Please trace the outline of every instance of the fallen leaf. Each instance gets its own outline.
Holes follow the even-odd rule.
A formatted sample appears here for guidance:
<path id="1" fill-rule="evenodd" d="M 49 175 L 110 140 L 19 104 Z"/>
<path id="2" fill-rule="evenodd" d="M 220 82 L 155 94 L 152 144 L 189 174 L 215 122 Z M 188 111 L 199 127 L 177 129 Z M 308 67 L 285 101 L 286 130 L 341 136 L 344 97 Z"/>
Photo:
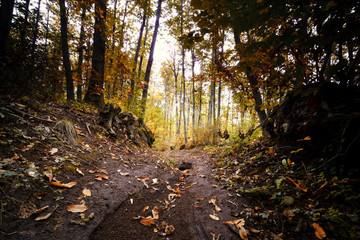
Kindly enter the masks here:
<path id="1" fill-rule="evenodd" d="M 203 198 L 198 198 L 195 200 L 199 201 L 203 201 L 205 199 Z"/>
<path id="2" fill-rule="evenodd" d="M 130 173 L 125 173 L 121 172 L 119 173 L 123 176 L 128 176 L 129 174 Z"/>
<path id="3" fill-rule="evenodd" d="M 207 176 L 200 174 L 199 177 L 204 178 Z"/>
<path id="4" fill-rule="evenodd" d="M 247 230 L 242 226 L 241 225 L 239 232 L 239 236 L 240 234 L 241 239 L 246 240 L 248 240 L 247 234 Z"/>
<path id="5" fill-rule="evenodd" d="M 89 189 L 85 188 L 84 188 L 82 192 L 85 196 L 91 196 L 91 191 Z"/>
<path id="6" fill-rule="evenodd" d="M 215 206 L 215 210 L 218 212 L 222 211 L 221 210 L 220 207 L 217 206 L 216 200 L 216 196 L 212 196 L 214 197 L 210 199 L 209 202 L 209 203 L 214 205 Z"/>
<path id="7" fill-rule="evenodd" d="M 271 147 L 268 152 L 268 154 L 274 154 L 275 153 L 275 149 L 272 147 Z"/>
<path id="8" fill-rule="evenodd" d="M 53 177 L 53 175 L 52 170 L 50 166 L 47 166 L 46 172 L 45 170 L 43 173 L 46 177 L 48 177 L 50 183 L 52 181 Z"/>
<path id="9" fill-rule="evenodd" d="M 76 170 L 80 175 L 84 176 L 84 173 L 78 168 L 76 168 Z"/>
<path id="10" fill-rule="evenodd" d="M 301 151 L 305 149 L 301 148 L 290 152 L 292 155 L 292 153 L 296 153 Z"/>
<path id="11" fill-rule="evenodd" d="M 48 205 L 46 206 L 36 210 L 36 212 L 35 210 L 33 214 L 39 214 L 40 213 L 49 207 Z"/>
<path id="12" fill-rule="evenodd" d="M 70 182 L 65 184 L 61 184 L 63 183 L 52 181 L 54 182 L 50 182 L 50 184 L 58 187 L 71 188 L 77 184 L 77 182 Z"/>
<path id="13" fill-rule="evenodd" d="M 301 183 L 296 183 L 294 180 L 287 176 L 286 177 L 287 179 L 293 183 L 296 187 L 305 192 L 309 191 L 308 190 L 308 189 L 304 182 L 302 181 L 299 182 Z"/>
<path id="14" fill-rule="evenodd" d="M 250 232 L 255 233 L 260 233 L 261 231 L 254 228 L 249 228 Z"/>
<path id="15" fill-rule="evenodd" d="M 108 174 L 108 171 L 107 170 L 99 169 L 95 169 L 87 171 L 90 173 L 101 173 Z"/>
<path id="16" fill-rule="evenodd" d="M 220 218 L 214 215 L 210 214 L 208 215 L 214 220 L 218 221 L 219 219 Z"/>
<path id="17" fill-rule="evenodd" d="M 49 218 L 57 208 L 59 206 L 57 205 L 51 212 L 40 216 L 35 219 L 35 221 L 45 220 Z"/>
<path id="18" fill-rule="evenodd" d="M 84 212 L 88 209 L 88 207 L 84 205 L 69 205 L 71 206 L 67 206 L 67 211 L 75 213 L 79 213 Z"/>
<path id="19" fill-rule="evenodd" d="M 162 210 L 159 206 L 154 206 L 154 208 L 152 210 L 152 214 L 154 219 L 159 219 L 159 216 Z"/>
<path id="20" fill-rule="evenodd" d="M 183 192 L 179 190 L 173 190 L 173 193 L 183 194 Z"/>
<path id="21" fill-rule="evenodd" d="M 58 149 L 57 148 L 53 148 L 49 151 L 47 152 L 51 155 L 53 155 L 58 152 Z"/>
<path id="22" fill-rule="evenodd" d="M 149 188 L 148 184 L 146 183 L 146 179 L 142 179 L 138 178 L 136 179 L 141 182 L 146 186 L 144 187 Z"/>
<path id="23" fill-rule="evenodd" d="M 315 234 L 318 239 L 324 239 L 326 236 L 326 234 L 322 227 L 318 224 L 317 223 L 313 223 L 313 227 L 315 230 Z"/>
<path id="24" fill-rule="evenodd" d="M 21 149 L 20 150 L 24 152 L 27 151 L 32 148 L 35 144 L 36 143 L 31 143 Z"/>
<path id="25" fill-rule="evenodd" d="M 149 206 L 145 206 L 142 210 L 144 212 L 149 209 Z"/>
<path id="26" fill-rule="evenodd" d="M 152 226 L 150 225 L 154 224 L 154 218 L 150 217 L 152 216 L 147 216 L 149 217 L 145 218 L 140 221 L 143 225 L 148 226 Z"/>
<path id="27" fill-rule="evenodd" d="M 300 139 L 296 141 L 307 141 L 311 140 L 310 136 L 305 137 L 304 139 Z"/>
<path id="28" fill-rule="evenodd" d="M 104 179 L 106 179 L 107 181 L 108 177 L 109 176 L 101 175 L 95 175 L 95 179 L 101 181 Z"/>
<path id="29" fill-rule="evenodd" d="M 10 159 L 15 160 L 21 158 L 15 153 L 13 157 Z"/>

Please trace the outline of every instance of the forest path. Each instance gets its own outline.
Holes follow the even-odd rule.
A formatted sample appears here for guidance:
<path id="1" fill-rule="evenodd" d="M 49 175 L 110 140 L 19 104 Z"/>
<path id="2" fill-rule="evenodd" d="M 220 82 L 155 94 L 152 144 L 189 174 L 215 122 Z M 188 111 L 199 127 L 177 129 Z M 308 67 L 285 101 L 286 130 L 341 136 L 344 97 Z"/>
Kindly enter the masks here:
<path id="1" fill-rule="evenodd" d="M 162 153 L 161 159 L 169 161 L 177 165 L 184 161 L 193 165 L 191 169 L 177 172 L 167 167 L 164 172 L 150 173 L 146 176 L 139 176 L 138 179 L 143 181 L 145 186 L 139 191 L 129 195 L 127 199 L 123 202 L 117 210 L 107 216 L 89 238 L 94 240 L 99 239 L 182 239 L 240 239 L 238 234 L 233 231 L 223 222 L 236 219 L 230 213 L 239 213 L 243 205 L 240 198 L 231 194 L 220 186 L 216 185 L 217 183 L 211 176 L 212 171 L 211 162 L 215 159 L 211 159 L 206 151 L 202 150 L 183 150 L 181 151 L 170 151 Z M 141 217 L 153 216 L 152 211 L 153 207 L 162 209 L 154 225 L 148 226 L 141 224 Z M 164 222 L 169 225 L 173 225 L 175 230 L 171 235 L 162 236 L 165 231 L 159 226 Z M 214 203 L 209 203 L 211 199 L 216 200 L 217 210 Z"/>

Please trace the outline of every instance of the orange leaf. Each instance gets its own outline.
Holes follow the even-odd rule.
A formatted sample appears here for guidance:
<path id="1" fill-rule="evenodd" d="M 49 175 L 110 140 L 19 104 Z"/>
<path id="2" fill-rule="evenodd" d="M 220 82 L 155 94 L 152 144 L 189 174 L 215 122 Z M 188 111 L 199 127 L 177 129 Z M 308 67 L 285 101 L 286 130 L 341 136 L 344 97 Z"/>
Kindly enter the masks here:
<path id="1" fill-rule="evenodd" d="M 297 183 L 289 177 L 287 175 L 286 178 L 293 183 L 296 187 L 305 192 L 309 191 L 308 190 L 308 189 L 304 182 L 302 181 L 299 182 L 301 183 Z"/>
<path id="2" fill-rule="evenodd" d="M 271 154 L 275 153 L 275 149 L 272 147 L 271 147 L 268 152 L 268 154 Z"/>
<path id="3" fill-rule="evenodd" d="M 182 194 L 183 192 L 179 190 L 173 190 L 173 194 L 174 193 Z"/>
<path id="4" fill-rule="evenodd" d="M 43 172 L 46 177 L 48 177 L 50 183 L 52 181 L 53 177 L 53 175 L 52 170 L 50 166 L 47 166 L 47 167 L 46 171 Z"/>
<path id="5" fill-rule="evenodd" d="M 149 206 L 145 206 L 142 210 L 143 212 L 149 209 Z"/>
<path id="6" fill-rule="evenodd" d="M 58 187 L 71 188 L 77 184 L 77 182 L 71 182 L 64 184 L 63 184 L 59 182 L 50 182 L 50 184 Z"/>
<path id="7" fill-rule="evenodd" d="M 326 237 L 326 233 L 324 232 L 323 228 L 318 225 L 320 224 L 314 223 L 313 222 L 313 227 L 315 230 L 315 234 L 318 239 L 324 239 Z"/>
<path id="8" fill-rule="evenodd" d="M 148 217 L 143 219 L 140 221 L 143 225 L 148 226 L 152 226 L 150 225 L 154 224 L 154 218 L 153 218 L 149 216 Z"/>
<path id="9" fill-rule="evenodd" d="M 104 179 L 108 179 L 108 176 L 102 175 L 95 175 L 95 179 L 101 181 Z"/>

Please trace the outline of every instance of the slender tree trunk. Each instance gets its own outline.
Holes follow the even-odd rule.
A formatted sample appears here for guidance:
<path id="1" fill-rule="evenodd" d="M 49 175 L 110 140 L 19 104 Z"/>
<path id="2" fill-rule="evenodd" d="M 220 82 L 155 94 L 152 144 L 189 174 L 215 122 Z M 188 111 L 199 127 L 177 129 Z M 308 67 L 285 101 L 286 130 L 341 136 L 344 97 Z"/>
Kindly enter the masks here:
<path id="1" fill-rule="evenodd" d="M 192 125 L 193 131 L 194 133 L 195 123 L 195 50 L 193 49 L 191 50 L 192 60 L 192 104 L 193 102 L 192 111 Z"/>
<path id="2" fill-rule="evenodd" d="M 104 103 L 104 96 L 103 91 L 104 79 L 105 57 L 106 38 L 105 34 L 106 26 L 106 6 L 107 0 L 95 0 L 95 27 L 93 48 L 92 67 L 88 90 L 85 95 L 84 101 L 91 103 L 97 106 L 102 106 Z"/>
<path id="3" fill-rule="evenodd" d="M 182 106 L 184 125 L 184 141 L 185 147 L 187 144 L 187 133 L 186 114 L 185 108 L 186 94 L 186 87 L 185 82 L 186 84 L 185 73 L 185 53 L 184 44 L 182 41 L 181 45 L 182 55 L 182 85 L 183 91 Z M 181 0 L 181 6 L 180 27 L 180 34 L 182 37 L 183 33 L 184 24 L 183 13 L 183 0 Z"/>
<path id="4" fill-rule="evenodd" d="M 35 50 L 36 48 L 36 44 L 38 32 L 38 27 L 40 19 L 40 14 L 41 0 L 39 0 L 38 3 L 37 13 L 36 18 L 33 34 L 32 45 L 32 57 L 34 61 Z"/>
<path id="5" fill-rule="evenodd" d="M 11 28 L 11 23 L 13 15 L 14 2 L 16 1 L 12 0 L 3 0 L 1 1 L 0 12 L 0 63 L 1 63 L 5 54 L 6 45 L 7 41 Z M 3 66 L 0 66 L 1 72 Z M 1 79 L 3 77 L 1 76 L 0 76 Z"/>
<path id="6" fill-rule="evenodd" d="M 149 18 L 147 18 L 145 26 L 145 34 L 143 43 L 143 47 L 142 52 L 143 52 L 140 57 L 138 72 L 138 78 L 142 77 L 141 76 L 142 66 L 143 60 L 143 56 L 145 53 L 147 39 L 149 27 Z"/>
<path id="7" fill-rule="evenodd" d="M 28 20 L 29 12 L 30 0 L 26 0 L 25 2 L 24 15 L 24 22 L 20 31 L 20 38 L 21 46 L 23 47 L 25 43 L 26 30 L 28 26 Z"/>
<path id="8" fill-rule="evenodd" d="M 142 95 L 142 111 L 144 117 L 145 115 L 146 105 L 148 93 L 149 84 L 150 80 L 150 76 L 153 60 L 154 51 L 155 47 L 158 30 L 159 26 L 159 22 L 161 13 L 161 8 L 162 0 L 158 0 L 158 4 L 157 9 L 156 18 L 153 36 L 152 41 L 150 48 L 150 50 L 148 62 L 145 74 L 145 84 Z"/>
<path id="9" fill-rule="evenodd" d="M 70 60 L 68 43 L 67 30 L 67 20 L 65 4 L 65 0 L 59 0 L 60 10 L 61 33 L 61 43 L 63 59 L 63 65 L 65 70 L 67 99 L 68 101 L 75 100 L 74 91 L 74 87 L 71 68 Z"/>
<path id="10" fill-rule="evenodd" d="M 77 101 L 81 101 L 82 99 L 82 86 L 83 80 L 82 75 L 82 71 L 83 57 L 84 53 L 83 53 L 85 45 L 84 47 L 85 30 L 84 30 L 86 11 L 86 7 L 83 7 L 81 17 L 81 22 L 80 37 L 79 39 L 80 45 L 78 49 L 79 54 L 78 57 L 77 76 Z"/>
<path id="11" fill-rule="evenodd" d="M 245 74 L 246 74 L 249 81 L 255 103 L 255 111 L 257 112 L 260 122 L 262 122 L 266 120 L 267 118 L 266 112 L 265 111 L 261 109 L 263 102 L 258 84 L 257 78 L 253 75 L 252 70 L 250 66 L 248 66 L 247 65 Z M 240 44 L 240 37 L 238 32 L 234 29 L 234 35 L 235 43 L 236 45 Z M 241 54 L 238 50 L 238 53 L 241 57 Z M 264 132 L 264 128 L 262 126 L 262 128 Z"/>
<path id="12" fill-rule="evenodd" d="M 47 46 L 48 40 L 49 30 L 49 26 L 50 10 L 50 6 L 48 2 L 49 1 L 46 1 L 47 11 L 46 21 L 45 34 L 45 50 L 47 54 Z"/>
<path id="13" fill-rule="evenodd" d="M 146 12 L 146 8 L 145 7 L 141 26 L 140 28 L 140 32 L 139 36 L 136 50 L 134 59 L 133 76 L 131 80 L 131 88 L 128 101 L 128 110 L 134 97 L 135 83 L 135 76 L 137 65 L 138 58 L 141 46 L 142 36 L 143 36 L 143 32 L 145 25 L 147 16 Z"/>
<path id="14" fill-rule="evenodd" d="M 124 36 L 125 22 L 127 15 L 127 9 L 129 1 L 130 0 L 126 0 L 124 12 L 123 18 L 122 20 L 122 24 L 120 34 L 120 45 L 119 50 L 121 50 L 123 46 L 124 42 Z"/>

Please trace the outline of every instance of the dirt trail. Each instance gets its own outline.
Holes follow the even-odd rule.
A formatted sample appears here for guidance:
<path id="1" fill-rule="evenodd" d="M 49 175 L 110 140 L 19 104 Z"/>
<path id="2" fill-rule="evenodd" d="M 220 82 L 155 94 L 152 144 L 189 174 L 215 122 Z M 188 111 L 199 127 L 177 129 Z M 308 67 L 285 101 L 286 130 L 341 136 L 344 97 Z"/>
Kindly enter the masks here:
<path id="1" fill-rule="evenodd" d="M 176 172 L 169 168 L 163 170 L 158 168 L 155 172 L 150 171 L 140 177 L 150 188 L 145 187 L 138 191 L 130 193 L 125 201 L 123 201 L 119 208 L 112 213 L 107 215 L 90 237 L 90 239 L 166 239 L 239 239 L 238 234 L 231 230 L 223 221 L 234 220 L 230 213 L 239 213 L 243 205 L 239 197 L 232 195 L 220 186 L 216 186 L 217 182 L 211 177 L 212 169 L 210 164 L 212 160 L 205 151 L 193 150 L 184 150 L 182 151 L 164 152 L 162 158 L 173 162 L 176 164 L 183 161 L 192 163 L 192 167 L 190 171 Z M 155 220 L 155 225 L 145 226 L 140 223 L 141 217 L 152 216 L 152 210 L 155 205 L 162 208 L 159 219 Z M 164 221 L 169 225 L 173 225 L 175 229 L 173 234 L 165 236 L 161 236 L 161 228 L 158 233 L 153 232 L 156 227 Z M 219 207 L 216 212 L 214 204 L 208 202 L 216 197 L 216 205 Z M 168 188 L 182 192 L 176 197 L 172 198 L 175 194 Z M 219 220 L 214 220 L 210 215 L 216 216 Z M 169 200 L 173 200 L 172 204 Z"/>

